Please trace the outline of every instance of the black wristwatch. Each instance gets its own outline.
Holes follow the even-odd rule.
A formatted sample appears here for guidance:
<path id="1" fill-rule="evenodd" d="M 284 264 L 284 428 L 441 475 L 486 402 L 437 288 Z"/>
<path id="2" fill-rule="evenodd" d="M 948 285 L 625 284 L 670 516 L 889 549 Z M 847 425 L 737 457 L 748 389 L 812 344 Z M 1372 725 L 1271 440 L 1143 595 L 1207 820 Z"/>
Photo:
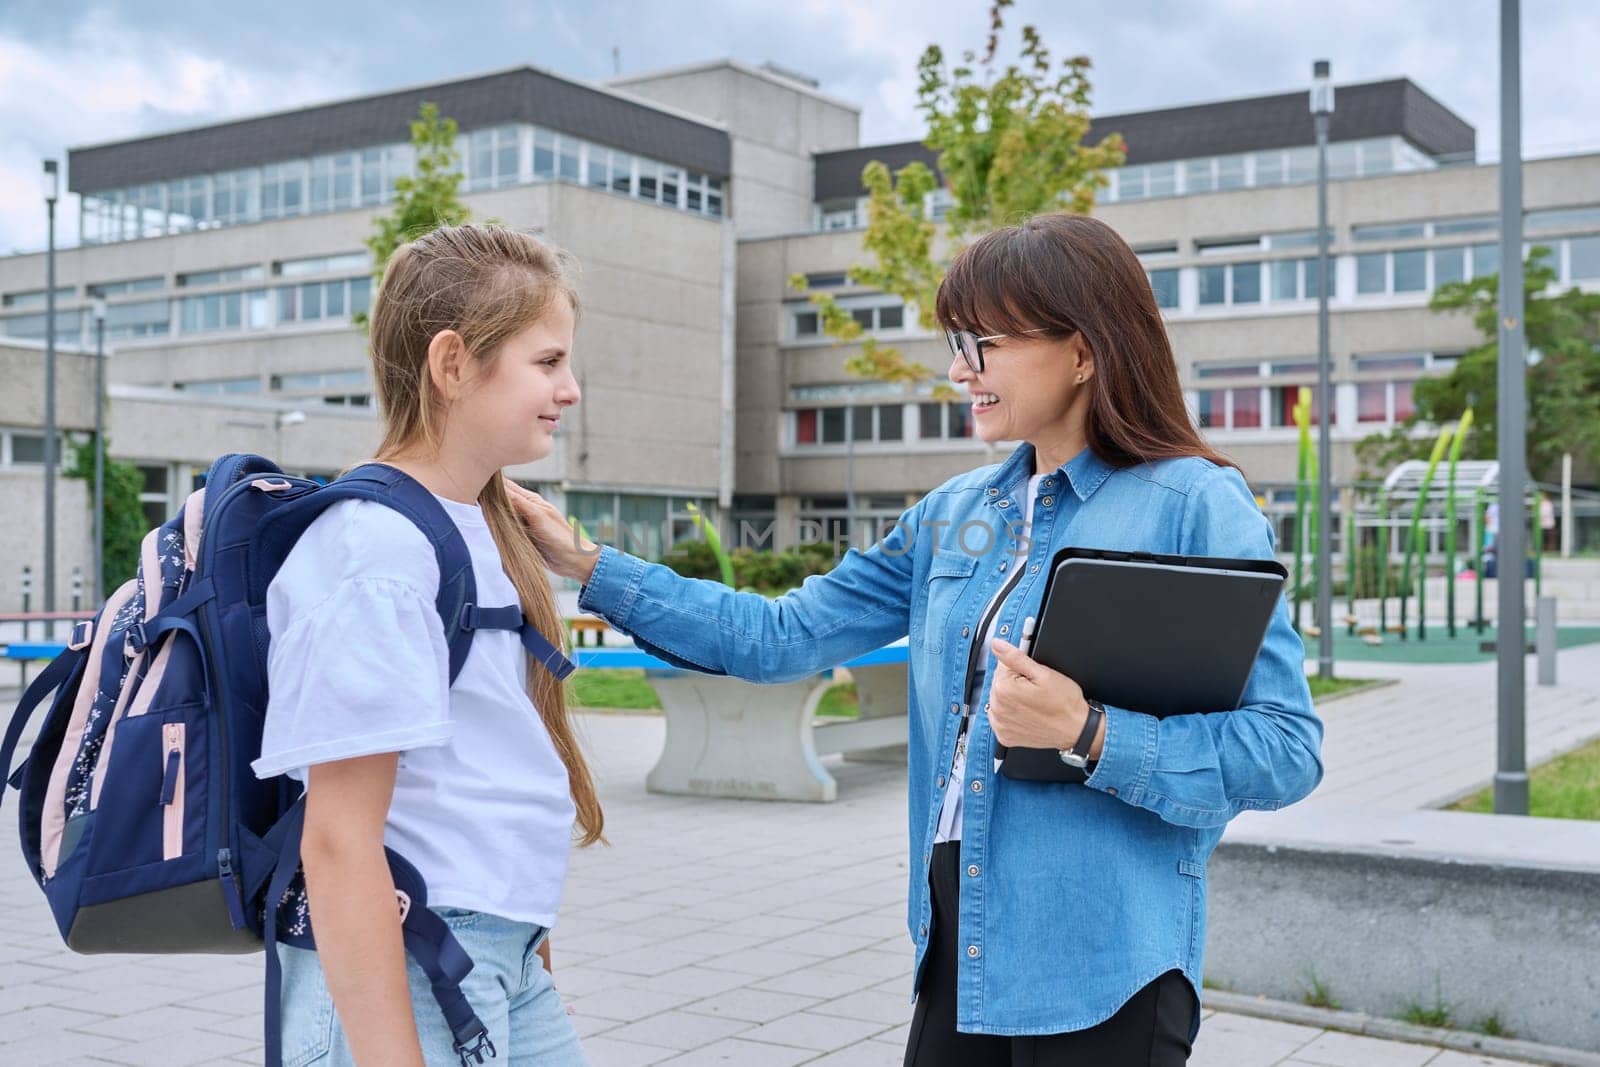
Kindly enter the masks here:
<path id="1" fill-rule="evenodd" d="M 1098 700 L 1088 699 L 1087 704 L 1087 714 L 1082 732 L 1070 750 L 1059 750 L 1059 756 L 1063 763 L 1081 769 L 1086 767 L 1090 760 L 1090 753 L 1102 719 L 1104 715 L 1104 707 Z"/>

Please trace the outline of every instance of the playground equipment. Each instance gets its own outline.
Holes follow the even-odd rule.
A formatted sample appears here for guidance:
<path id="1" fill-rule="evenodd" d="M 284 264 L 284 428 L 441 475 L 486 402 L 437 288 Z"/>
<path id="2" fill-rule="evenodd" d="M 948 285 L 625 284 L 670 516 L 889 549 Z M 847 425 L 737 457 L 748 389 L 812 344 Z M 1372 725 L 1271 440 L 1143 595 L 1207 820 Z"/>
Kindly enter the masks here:
<path id="1" fill-rule="evenodd" d="M 1485 566 L 1493 549 L 1499 509 L 1498 461 L 1461 459 L 1461 452 L 1474 418 L 1469 408 L 1457 424 L 1440 429 L 1428 461 L 1410 460 L 1396 466 L 1381 483 L 1353 486 L 1343 502 L 1346 535 L 1343 539 L 1346 612 L 1343 620 L 1347 633 L 1376 646 L 1388 637 L 1428 639 L 1428 564 L 1443 565 L 1446 633 L 1453 638 L 1459 629 L 1456 582 L 1464 576 L 1460 537 L 1466 533 L 1476 605 L 1469 624 L 1482 634 L 1488 623 L 1484 611 L 1484 582 L 1491 569 L 1515 578 L 1522 567 Z M 1295 502 L 1293 617 L 1305 637 L 1319 636 L 1314 625 L 1304 625 L 1303 602 L 1314 596 L 1304 575 L 1314 573 L 1317 533 L 1305 519 L 1315 513 L 1317 469 L 1310 431 L 1310 389 L 1302 390 L 1292 414 L 1301 434 Z M 1542 570 L 1542 541 L 1535 526 L 1529 541 L 1533 549 L 1532 577 L 1538 586 Z M 1529 486 L 1526 513 L 1534 524 L 1538 521 L 1538 494 Z"/>

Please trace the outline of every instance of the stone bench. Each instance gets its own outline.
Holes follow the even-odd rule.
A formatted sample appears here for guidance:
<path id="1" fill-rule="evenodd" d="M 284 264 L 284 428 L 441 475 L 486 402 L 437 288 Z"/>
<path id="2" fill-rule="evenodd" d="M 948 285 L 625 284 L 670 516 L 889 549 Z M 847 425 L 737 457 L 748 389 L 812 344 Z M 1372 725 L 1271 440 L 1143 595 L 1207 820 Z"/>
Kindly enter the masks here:
<path id="1" fill-rule="evenodd" d="M 646 780 L 651 792 L 701 796 L 830 802 L 837 797 L 837 783 L 819 757 L 842 752 L 854 759 L 904 761 L 908 734 L 907 646 L 890 645 L 844 663 L 856 683 L 860 711 L 857 720 L 816 724 L 816 710 L 833 680 L 830 673 L 797 682 L 764 685 L 682 670 L 638 649 L 574 649 L 574 658 L 580 669 L 644 669 L 660 699 L 668 726 L 662 754 Z"/>

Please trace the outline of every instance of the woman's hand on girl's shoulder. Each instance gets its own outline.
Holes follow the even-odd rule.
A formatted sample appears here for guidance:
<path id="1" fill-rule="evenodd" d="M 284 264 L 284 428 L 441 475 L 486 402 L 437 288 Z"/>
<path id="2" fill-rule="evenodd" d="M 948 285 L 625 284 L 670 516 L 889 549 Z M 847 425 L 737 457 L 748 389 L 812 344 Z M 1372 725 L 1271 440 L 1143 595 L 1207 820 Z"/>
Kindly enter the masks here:
<path id="1" fill-rule="evenodd" d="M 559 575 L 586 583 L 592 574 L 599 553 L 599 546 L 579 536 L 575 529 L 555 506 L 538 494 L 519 485 L 509 479 L 505 479 L 506 490 L 534 545 L 550 570 Z"/>

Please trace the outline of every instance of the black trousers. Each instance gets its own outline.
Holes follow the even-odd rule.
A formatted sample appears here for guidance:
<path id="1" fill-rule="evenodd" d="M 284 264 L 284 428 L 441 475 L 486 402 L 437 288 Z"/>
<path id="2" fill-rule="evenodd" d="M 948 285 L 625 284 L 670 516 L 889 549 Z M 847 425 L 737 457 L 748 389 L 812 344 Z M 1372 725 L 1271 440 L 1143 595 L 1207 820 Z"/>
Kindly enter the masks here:
<path id="1" fill-rule="evenodd" d="M 956 1028 L 956 979 L 959 950 L 957 920 L 959 875 L 959 841 L 935 845 L 930 876 L 934 924 L 904 1060 L 905 1067 L 1184 1067 L 1191 1051 L 1190 1035 L 1199 1008 L 1192 987 L 1179 970 L 1168 971 L 1135 994 L 1111 1018 L 1087 1030 L 1037 1037 L 1009 1037 L 959 1033 Z"/>

